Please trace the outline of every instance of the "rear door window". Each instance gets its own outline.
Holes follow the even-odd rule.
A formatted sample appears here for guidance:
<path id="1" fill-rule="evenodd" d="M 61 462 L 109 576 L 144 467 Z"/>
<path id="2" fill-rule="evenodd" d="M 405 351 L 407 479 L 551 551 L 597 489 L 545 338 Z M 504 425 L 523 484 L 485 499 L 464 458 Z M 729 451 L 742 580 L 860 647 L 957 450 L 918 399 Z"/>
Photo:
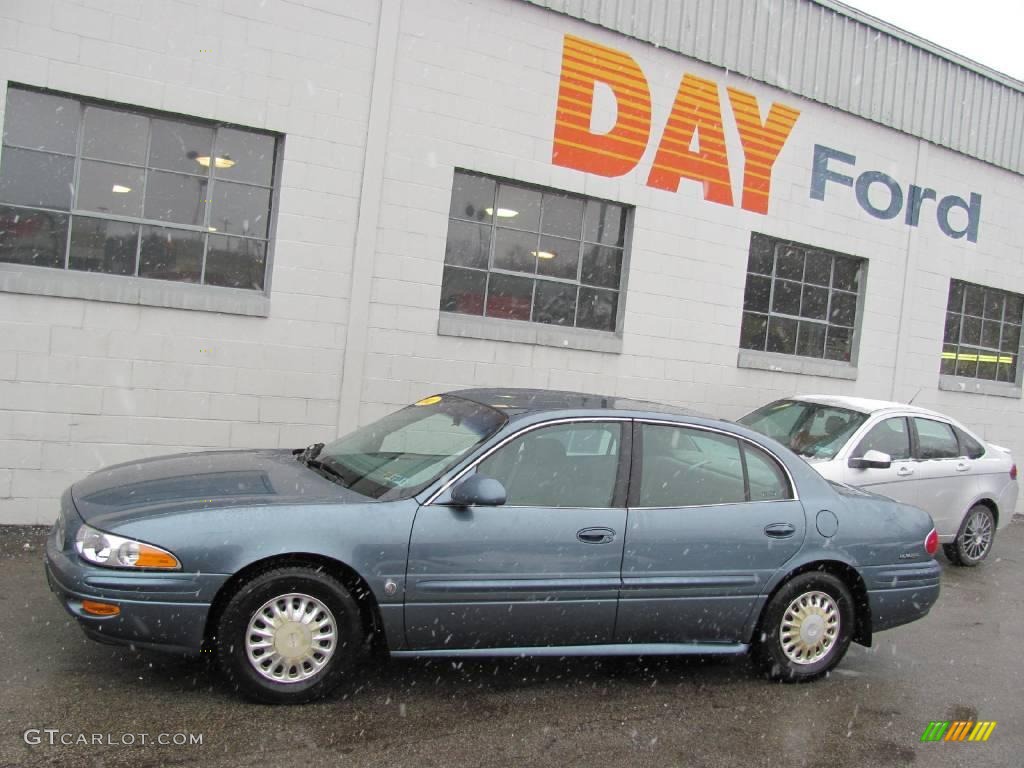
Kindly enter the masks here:
<path id="1" fill-rule="evenodd" d="M 893 461 L 911 459 L 911 447 L 910 436 L 906 418 L 902 417 L 894 417 L 883 420 L 871 428 L 852 453 L 850 458 L 861 458 L 870 450 L 880 451 L 890 456 Z"/>
<path id="2" fill-rule="evenodd" d="M 925 418 L 914 418 L 913 420 L 918 439 L 918 445 L 917 458 L 922 460 L 955 458 L 960 455 L 959 447 L 956 435 L 951 426 L 945 423 Z"/>
<path id="3" fill-rule="evenodd" d="M 741 503 L 747 500 L 739 441 L 733 437 L 708 431 L 665 425 L 643 424 L 641 428 L 642 440 L 642 457 L 636 507 L 679 507 L 734 503 Z"/>

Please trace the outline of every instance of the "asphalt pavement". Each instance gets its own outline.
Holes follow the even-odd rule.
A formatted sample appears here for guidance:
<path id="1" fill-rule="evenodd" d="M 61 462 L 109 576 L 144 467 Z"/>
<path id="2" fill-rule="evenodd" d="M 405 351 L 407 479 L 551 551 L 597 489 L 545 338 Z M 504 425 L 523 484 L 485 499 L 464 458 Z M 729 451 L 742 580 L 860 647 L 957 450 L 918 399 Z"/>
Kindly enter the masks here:
<path id="1" fill-rule="evenodd" d="M 229 691 L 208 661 L 133 652 L 88 641 L 47 590 L 41 561 L 43 530 L 0 526 L 0 766 L 439 766 L 764 766 L 851 768 L 865 766 L 1021 766 L 1024 762 L 1024 527 L 1019 519 L 999 534 L 990 561 L 973 570 L 945 565 L 940 601 L 924 621 L 878 634 L 871 649 L 855 645 L 830 678 L 798 686 L 766 683 L 743 658 L 512 660 L 462 662 L 407 660 L 371 665 L 324 703 L 284 708 L 250 704 Z M 921 733 L 932 720 L 995 720 L 998 724 L 986 743 L 920 742 Z"/>

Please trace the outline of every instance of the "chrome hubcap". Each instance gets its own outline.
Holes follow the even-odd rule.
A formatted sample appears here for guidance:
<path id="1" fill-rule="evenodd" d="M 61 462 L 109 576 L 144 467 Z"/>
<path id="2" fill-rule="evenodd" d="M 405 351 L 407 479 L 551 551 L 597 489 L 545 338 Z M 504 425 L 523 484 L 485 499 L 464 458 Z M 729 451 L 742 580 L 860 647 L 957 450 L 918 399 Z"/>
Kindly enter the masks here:
<path id="1" fill-rule="evenodd" d="M 818 661 L 828 654 L 834 645 L 840 628 L 840 616 L 838 607 L 834 599 L 826 593 L 819 591 L 812 591 L 799 596 L 791 602 L 784 613 L 780 626 L 780 644 L 787 658 L 797 664 L 810 664 Z"/>
<path id="2" fill-rule="evenodd" d="M 978 560 L 986 554 L 992 542 L 993 536 L 993 521 L 987 513 L 979 510 L 971 514 L 964 529 L 962 547 L 965 554 L 973 560 Z"/>
<path id="3" fill-rule="evenodd" d="M 254 613 L 248 625 L 245 644 L 249 662 L 262 677 L 277 683 L 293 683 L 307 680 L 319 673 L 333 655 L 337 643 L 336 624 L 333 615 L 323 602 L 306 594 L 292 593 L 276 597 L 268 601 Z"/>

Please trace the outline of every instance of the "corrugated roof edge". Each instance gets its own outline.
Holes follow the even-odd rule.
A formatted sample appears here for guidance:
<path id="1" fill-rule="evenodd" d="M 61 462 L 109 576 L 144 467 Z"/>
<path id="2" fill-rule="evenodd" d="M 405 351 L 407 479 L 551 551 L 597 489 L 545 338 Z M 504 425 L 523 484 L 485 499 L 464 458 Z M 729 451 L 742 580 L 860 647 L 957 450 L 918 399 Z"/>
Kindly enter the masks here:
<path id="1" fill-rule="evenodd" d="M 1024 93 L 1024 82 L 944 47 L 927 39 L 836 0 L 808 0 L 808 1 L 842 14 L 876 29 L 973 71 L 978 74 Z"/>

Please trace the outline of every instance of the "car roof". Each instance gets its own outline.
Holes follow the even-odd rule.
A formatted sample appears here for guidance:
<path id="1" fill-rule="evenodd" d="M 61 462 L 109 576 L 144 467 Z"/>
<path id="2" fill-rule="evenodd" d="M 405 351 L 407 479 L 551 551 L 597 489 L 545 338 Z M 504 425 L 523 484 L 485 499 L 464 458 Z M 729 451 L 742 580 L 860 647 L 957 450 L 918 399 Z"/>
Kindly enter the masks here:
<path id="1" fill-rule="evenodd" d="M 943 414 L 913 405 L 890 401 L 835 395 L 813 395 L 797 395 L 787 399 L 845 408 L 866 414 L 872 414 L 884 411 L 897 411 L 942 418 L 947 421 L 955 421 L 952 418 Z"/>
<path id="2" fill-rule="evenodd" d="M 635 411 L 703 418 L 714 418 L 696 411 L 669 405 L 619 397 L 569 391 L 515 388 L 478 388 L 453 391 L 447 394 L 499 409 L 512 416 L 570 410 L 598 410 Z"/>

